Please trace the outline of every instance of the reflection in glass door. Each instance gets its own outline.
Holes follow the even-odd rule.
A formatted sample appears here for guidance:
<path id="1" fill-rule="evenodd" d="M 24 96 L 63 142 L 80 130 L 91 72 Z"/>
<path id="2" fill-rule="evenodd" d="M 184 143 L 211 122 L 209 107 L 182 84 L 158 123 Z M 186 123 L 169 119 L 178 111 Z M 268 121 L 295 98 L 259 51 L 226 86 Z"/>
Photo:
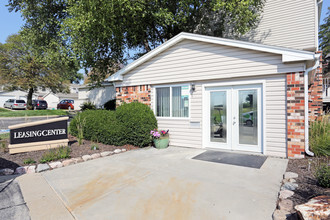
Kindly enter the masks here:
<path id="1" fill-rule="evenodd" d="M 221 87 L 213 87 L 205 88 L 205 96 L 204 111 L 205 113 L 203 117 L 205 121 L 204 126 L 203 138 L 205 138 L 204 146 L 212 148 L 217 148 L 231 150 L 237 150 L 257 152 L 262 152 L 262 84 L 254 84 L 252 85 L 240 85 Z"/>
<path id="2" fill-rule="evenodd" d="M 215 92 L 210 92 L 210 141 L 213 142 L 219 142 L 226 143 L 227 141 L 227 108 L 226 91 L 213 91 Z"/>
<path id="3" fill-rule="evenodd" d="M 258 109 L 257 102 L 258 98 L 257 95 L 257 91 L 256 89 L 253 89 L 249 90 L 241 90 L 238 92 L 238 96 L 239 118 L 239 144 L 256 145 L 258 145 Z"/>

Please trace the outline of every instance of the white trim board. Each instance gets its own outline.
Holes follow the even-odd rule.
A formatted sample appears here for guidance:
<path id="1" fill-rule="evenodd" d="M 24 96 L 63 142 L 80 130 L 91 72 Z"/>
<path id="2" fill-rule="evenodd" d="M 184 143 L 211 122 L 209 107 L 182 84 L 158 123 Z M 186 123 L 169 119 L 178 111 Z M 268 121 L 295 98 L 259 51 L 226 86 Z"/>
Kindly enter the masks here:
<path id="1" fill-rule="evenodd" d="M 282 55 L 282 62 L 292 62 L 301 61 L 314 60 L 316 55 L 312 52 L 290 49 L 282 47 L 265 45 L 236 40 L 201 35 L 182 32 L 166 42 L 138 59 L 117 72 L 113 75 L 106 79 L 106 81 L 123 81 L 123 75 L 127 73 L 140 65 L 154 57 L 160 53 L 176 44 L 177 44 L 183 40 L 193 40 L 203 42 L 216 44 L 221 45 L 241 48 L 258 51 L 265 52 Z"/>

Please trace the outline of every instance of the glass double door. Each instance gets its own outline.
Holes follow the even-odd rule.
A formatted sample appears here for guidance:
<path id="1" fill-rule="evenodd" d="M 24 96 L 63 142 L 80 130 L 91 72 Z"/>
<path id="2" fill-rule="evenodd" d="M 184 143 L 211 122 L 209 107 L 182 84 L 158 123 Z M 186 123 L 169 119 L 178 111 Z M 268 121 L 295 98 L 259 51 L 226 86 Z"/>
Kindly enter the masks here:
<path id="1" fill-rule="evenodd" d="M 207 104 L 206 102 L 207 107 L 205 120 L 207 120 L 207 147 L 234 150 L 261 152 L 261 129 L 262 114 L 261 97 L 261 85 L 248 85 L 244 86 L 216 87 L 205 88 Z"/>

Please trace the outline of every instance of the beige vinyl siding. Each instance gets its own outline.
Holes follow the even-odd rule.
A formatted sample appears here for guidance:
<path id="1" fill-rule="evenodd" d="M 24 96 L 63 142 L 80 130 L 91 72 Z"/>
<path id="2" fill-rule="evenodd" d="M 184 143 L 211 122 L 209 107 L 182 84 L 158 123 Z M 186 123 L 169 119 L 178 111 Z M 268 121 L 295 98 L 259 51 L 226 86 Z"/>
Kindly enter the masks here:
<path id="1" fill-rule="evenodd" d="M 183 82 L 187 80 L 194 81 L 220 79 L 240 77 L 264 75 L 268 75 L 287 72 L 302 71 L 304 67 L 303 63 L 282 63 L 282 59 L 281 55 L 274 54 L 244 49 L 207 43 L 189 40 L 184 40 L 137 67 L 123 76 L 123 81 L 116 84 L 118 86 L 171 83 Z"/>
<path id="2" fill-rule="evenodd" d="M 317 13 L 316 0 L 267 0 L 259 23 L 257 27 L 241 38 L 241 39 L 253 42 L 285 47 L 303 50 L 315 51 L 317 43 Z"/>
<path id="3" fill-rule="evenodd" d="M 202 148 L 202 103 L 202 84 L 198 83 L 195 87 L 195 92 L 190 95 L 190 119 L 183 119 L 185 118 L 179 119 L 157 118 L 158 124 L 159 129 L 170 129 L 170 144 L 174 146 L 190 147 L 195 148 Z M 198 128 L 191 127 L 191 122 L 200 122 L 200 127 Z M 154 108 L 154 89 L 152 89 L 152 93 L 151 97 L 152 103 L 152 108 Z"/>
<path id="4" fill-rule="evenodd" d="M 265 143 L 266 145 L 264 151 L 267 155 L 283 157 L 287 156 L 286 147 L 286 88 L 285 75 L 279 75 L 264 77 L 254 77 L 253 79 L 258 80 L 262 79 L 265 80 L 266 91 L 264 91 L 266 104 L 265 109 L 265 117 L 266 121 L 264 129 L 265 129 Z M 190 119 L 180 119 L 158 118 L 158 123 L 159 129 L 170 129 L 170 145 L 177 146 L 198 148 L 202 148 L 202 135 L 203 137 L 202 126 L 203 111 L 202 100 L 202 85 L 204 84 L 230 81 L 234 84 L 238 81 L 246 80 L 249 78 L 240 78 L 236 80 L 221 80 L 223 81 L 216 80 L 204 82 L 196 82 L 195 91 L 190 97 L 191 98 L 190 105 Z M 191 127 L 191 122 L 200 122 L 200 128 L 195 128 Z M 154 91 L 152 88 L 152 108 L 154 108 Z"/>

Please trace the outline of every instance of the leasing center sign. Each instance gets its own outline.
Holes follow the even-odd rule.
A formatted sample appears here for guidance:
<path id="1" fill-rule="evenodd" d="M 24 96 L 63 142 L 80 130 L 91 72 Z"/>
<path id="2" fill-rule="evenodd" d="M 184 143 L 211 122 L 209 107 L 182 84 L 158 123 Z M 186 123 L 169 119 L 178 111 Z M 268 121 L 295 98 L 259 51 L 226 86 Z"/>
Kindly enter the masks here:
<path id="1" fill-rule="evenodd" d="M 46 149 L 52 147 L 57 147 L 54 145 L 58 144 L 67 145 L 68 138 L 67 129 L 68 117 L 60 117 L 62 118 L 57 118 L 28 123 L 21 124 L 12 126 L 9 127 L 10 131 L 10 142 L 9 149 L 11 153 L 14 152 L 14 153 Z"/>

